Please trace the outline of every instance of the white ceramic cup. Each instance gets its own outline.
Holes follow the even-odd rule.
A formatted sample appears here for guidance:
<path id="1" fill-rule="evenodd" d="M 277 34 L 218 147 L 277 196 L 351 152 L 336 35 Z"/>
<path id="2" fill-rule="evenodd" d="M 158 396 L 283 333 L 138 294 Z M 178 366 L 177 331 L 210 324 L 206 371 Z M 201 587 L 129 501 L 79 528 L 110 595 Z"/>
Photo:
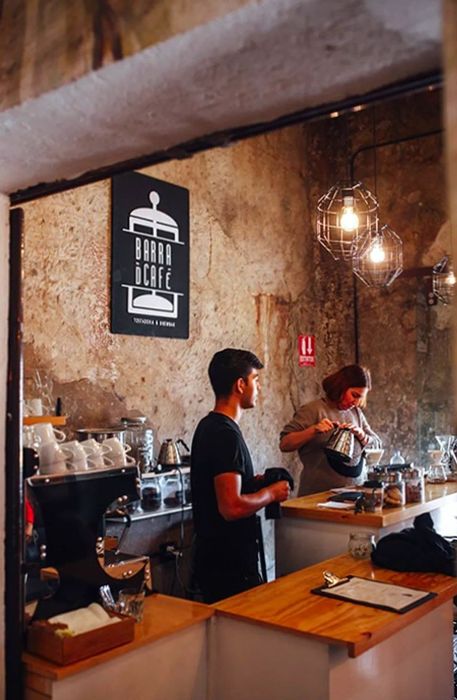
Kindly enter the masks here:
<path id="1" fill-rule="evenodd" d="M 77 471 L 82 470 L 86 470 L 88 467 L 87 457 L 86 452 L 79 441 L 75 440 L 63 443 L 60 446 L 65 455 L 68 467 Z"/>
<path id="2" fill-rule="evenodd" d="M 63 460 L 58 461 L 51 464 L 47 464 L 43 466 L 40 465 L 38 473 L 41 475 L 49 475 L 61 473 L 67 473 L 68 471 L 67 463 Z"/>
<path id="3" fill-rule="evenodd" d="M 370 448 L 365 448 L 365 451 L 367 466 L 372 467 L 378 465 L 384 453 L 384 449 Z"/>
<path id="4" fill-rule="evenodd" d="M 29 426 L 23 426 L 23 447 L 37 450 L 41 444 L 41 439 L 36 433 L 33 425 Z"/>
<path id="5" fill-rule="evenodd" d="M 34 398 L 24 401 L 24 409 L 25 415 L 32 416 L 43 416 L 43 407 L 41 398 Z"/>
<path id="6" fill-rule="evenodd" d="M 54 441 L 52 441 L 41 445 L 39 449 L 39 469 L 41 474 L 56 473 L 62 471 L 66 471 L 66 456 L 59 444 Z"/>
<path id="7" fill-rule="evenodd" d="M 131 449 L 130 445 L 124 445 L 114 436 L 103 441 L 103 445 L 109 448 L 109 452 L 107 454 L 108 458 L 112 461 L 115 467 L 131 466 L 136 464 L 135 459 L 127 454 Z"/>
<path id="8" fill-rule="evenodd" d="M 96 468 L 113 467 L 114 465 L 113 461 L 105 455 L 110 452 L 110 447 L 97 442 L 94 438 L 81 441 L 81 444 L 87 456 L 88 466 L 90 468 Z"/>
<path id="9" fill-rule="evenodd" d="M 35 434 L 39 436 L 42 445 L 51 442 L 61 442 L 65 441 L 66 437 L 65 433 L 53 427 L 51 423 L 36 423 L 34 427 Z"/>

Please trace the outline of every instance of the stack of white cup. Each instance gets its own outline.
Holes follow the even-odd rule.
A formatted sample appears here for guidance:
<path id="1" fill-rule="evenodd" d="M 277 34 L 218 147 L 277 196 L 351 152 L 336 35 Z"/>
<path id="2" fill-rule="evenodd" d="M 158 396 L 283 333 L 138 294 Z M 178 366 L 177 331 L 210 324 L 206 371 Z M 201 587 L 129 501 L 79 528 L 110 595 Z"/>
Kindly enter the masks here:
<path id="1" fill-rule="evenodd" d="M 103 441 L 102 445 L 107 451 L 106 453 L 108 457 L 112 462 L 114 467 L 134 466 L 136 463 L 135 459 L 126 453 L 131 452 L 131 446 L 126 444 L 122 444 L 120 440 L 116 437 L 110 437 Z"/>
<path id="2" fill-rule="evenodd" d="M 95 439 L 91 438 L 82 441 L 79 443 L 82 447 L 87 457 L 88 468 L 95 469 L 110 467 L 114 466 L 113 460 L 107 456 L 110 451 L 109 446 L 103 444 L 98 442 Z"/>
<path id="3" fill-rule="evenodd" d="M 52 474 L 66 471 L 66 455 L 60 444 L 65 440 L 65 433 L 53 427 L 51 423 L 38 423 L 33 426 L 33 431 L 37 439 L 39 459 L 39 468 L 40 474 Z"/>

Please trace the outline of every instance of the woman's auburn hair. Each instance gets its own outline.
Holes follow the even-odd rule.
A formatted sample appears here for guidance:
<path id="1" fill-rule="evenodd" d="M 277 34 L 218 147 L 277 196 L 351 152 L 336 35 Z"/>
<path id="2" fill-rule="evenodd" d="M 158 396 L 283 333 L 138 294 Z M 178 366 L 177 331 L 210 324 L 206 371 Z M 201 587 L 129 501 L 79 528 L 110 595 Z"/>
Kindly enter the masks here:
<path id="1" fill-rule="evenodd" d="M 364 388 L 371 389 L 371 376 L 370 372 L 367 368 L 357 364 L 345 366 L 324 378 L 322 385 L 327 398 L 334 402 L 338 402 L 342 397 L 346 390 L 352 387 Z"/>

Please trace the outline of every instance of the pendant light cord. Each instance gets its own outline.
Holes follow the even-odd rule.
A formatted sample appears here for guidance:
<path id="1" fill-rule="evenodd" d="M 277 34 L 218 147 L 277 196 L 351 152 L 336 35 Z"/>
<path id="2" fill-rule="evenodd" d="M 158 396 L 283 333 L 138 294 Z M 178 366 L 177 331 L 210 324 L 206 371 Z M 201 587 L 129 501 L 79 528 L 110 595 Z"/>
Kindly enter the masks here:
<path id="1" fill-rule="evenodd" d="M 371 149 L 377 149 L 418 139 L 425 138 L 437 135 L 443 132 L 443 128 L 439 128 L 431 131 L 425 132 L 383 142 L 362 146 L 353 153 L 350 159 L 349 168 L 351 180 L 354 180 L 355 165 L 355 161 L 360 154 Z"/>
<path id="2" fill-rule="evenodd" d="M 376 200 L 378 200 L 377 177 L 377 153 L 376 130 L 376 105 L 373 105 L 372 110 L 372 138 L 373 160 L 374 184 L 374 193 Z"/>

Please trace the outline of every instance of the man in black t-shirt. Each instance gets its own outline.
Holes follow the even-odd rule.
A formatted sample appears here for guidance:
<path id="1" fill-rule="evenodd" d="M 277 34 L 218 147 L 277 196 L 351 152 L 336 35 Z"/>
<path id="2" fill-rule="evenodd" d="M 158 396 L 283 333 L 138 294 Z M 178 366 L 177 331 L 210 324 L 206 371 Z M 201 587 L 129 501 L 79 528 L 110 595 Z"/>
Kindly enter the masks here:
<path id="1" fill-rule="evenodd" d="M 195 573 L 205 602 L 211 603 L 245 590 L 261 583 L 258 568 L 258 537 L 255 513 L 268 504 L 286 500 L 290 491 L 288 481 L 281 481 L 255 491 L 255 478 L 250 454 L 238 424 L 243 410 L 255 407 L 259 386 L 259 370 L 264 366 L 252 352 L 229 348 L 215 354 L 209 366 L 209 376 L 216 398 L 215 409 L 198 423 L 193 439 L 191 453 L 191 481 L 194 524 L 196 536 Z"/>

